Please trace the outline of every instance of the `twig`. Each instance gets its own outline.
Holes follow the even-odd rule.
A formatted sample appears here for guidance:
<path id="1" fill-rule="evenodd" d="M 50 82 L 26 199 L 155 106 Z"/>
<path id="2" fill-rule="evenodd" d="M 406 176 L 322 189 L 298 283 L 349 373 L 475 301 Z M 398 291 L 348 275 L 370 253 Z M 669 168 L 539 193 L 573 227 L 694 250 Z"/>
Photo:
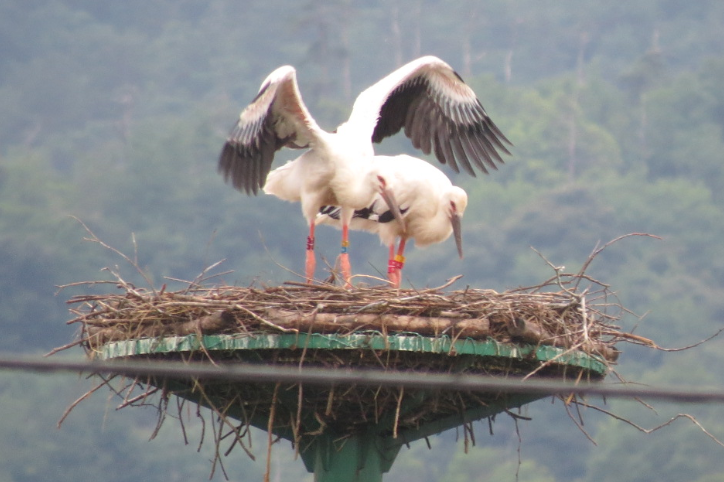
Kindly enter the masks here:
<path id="1" fill-rule="evenodd" d="M 398 396 L 397 403 L 393 425 L 393 439 L 397 439 L 398 435 L 398 430 L 400 414 L 402 401 L 404 397 L 404 387 L 400 387 Z"/>
<path id="2" fill-rule="evenodd" d="M 298 333 L 298 330 L 293 328 L 284 328 L 277 325 L 266 320 L 250 310 L 243 306 L 239 304 L 234 304 L 233 308 L 243 311 L 248 314 L 261 323 L 268 326 L 285 333 Z"/>
<path id="3" fill-rule="evenodd" d="M 48 357 L 57 353 L 61 351 L 65 350 L 83 343 L 86 340 L 82 339 L 77 340 L 62 346 L 53 349 L 49 352 L 43 355 L 43 357 Z"/>
<path id="4" fill-rule="evenodd" d="M 57 427 L 60 428 L 62 424 L 67 417 L 74 408 L 82 401 L 86 399 L 91 395 L 102 387 L 108 384 L 110 380 L 104 380 L 104 381 L 85 393 L 71 404 L 65 411 L 57 423 Z"/>
<path id="5" fill-rule="evenodd" d="M 81 224 L 88 234 L 89 234 L 90 238 L 85 238 L 83 239 L 96 243 L 120 256 L 132 266 L 144 279 L 151 290 L 156 294 L 153 284 L 144 271 L 139 267 L 137 260 L 137 251 L 136 254 L 136 259 L 132 260 L 126 255 L 117 249 L 107 244 L 97 237 L 89 227 L 78 218 L 74 216 L 70 216 Z M 134 249 L 136 248 L 135 237 L 136 236 L 132 235 Z"/>
<path id="6" fill-rule="evenodd" d="M 674 416 L 666 422 L 652 428 L 647 429 L 636 424 L 630 420 L 617 415 L 610 411 L 603 409 L 600 407 L 586 403 L 577 401 L 576 403 L 580 404 L 588 408 L 598 411 L 627 424 L 646 434 L 652 433 L 670 425 L 675 421 L 682 418 L 687 419 L 699 428 L 703 433 L 720 446 L 724 447 L 724 443 L 708 431 L 691 415 L 681 413 Z"/>
<path id="7" fill-rule="evenodd" d="M 578 274 L 581 275 L 586 271 L 593 260 L 603 251 L 608 247 L 625 238 L 632 237 L 648 237 L 660 240 L 663 238 L 652 234 L 646 233 L 629 233 L 617 237 L 609 241 L 599 248 L 594 249 L 582 266 Z M 581 279 L 579 275 L 575 287 L 576 290 L 578 287 Z"/>
<path id="8" fill-rule="evenodd" d="M 264 482 L 270 482 L 271 461 L 273 429 L 274 425 L 274 420 L 276 408 L 278 391 L 281 383 L 276 383 L 273 394 L 271 404 L 267 428 L 268 435 L 267 442 L 268 443 L 267 452 L 266 471 L 264 477 Z"/>
<path id="9" fill-rule="evenodd" d="M 716 331 L 715 333 L 704 339 L 691 345 L 686 346 L 678 348 L 665 348 L 655 345 L 658 350 L 666 352 L 677 352 L 687 350 L 698 346 L 716 337 L 724 331 L 724 328 L 723 328 Z"/>

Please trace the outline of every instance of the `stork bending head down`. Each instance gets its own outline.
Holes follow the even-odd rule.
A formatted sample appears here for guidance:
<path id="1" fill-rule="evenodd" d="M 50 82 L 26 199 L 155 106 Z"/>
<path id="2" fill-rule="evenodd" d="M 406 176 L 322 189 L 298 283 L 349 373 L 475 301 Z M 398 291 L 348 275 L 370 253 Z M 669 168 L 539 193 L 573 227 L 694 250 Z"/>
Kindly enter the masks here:
<path id="1" fill-rule="evenodd" d="M 384 164 L 385 168 L 380 170 L 395 193 L 404 223 L 404 228 L 378 195 L 368 207 L 355 211 L 350 225 L 352 229 L 364 230 L 378 234 L 381 242 L 389 248 L 388 269 L 388 277 L 394 287 L 399 287 L 405 259 L 404 252 L 408 240 L 412 239 L 419 248 L 444 241 L 453 235 L 455 240 L 459 257 L 463 258 L 461 221 L 467 206 L 467 193 L 461 188 L 453 185 L 441 171 L 425 161 L 406 155 L 392 157 L 376 156 L 377 161 Z M 315 222 L 319 224 L 329 224 L 340 227 L 341 209 L 335 206 L 323 206 L 318 213 Z"/>
<path id="2" fill-rule="evenodd" d="M 294 67 L 280 67 L 267 77 L 254 100 L 242 111 L 221 152 L 218 168 L 228 182 L 249 194 L 257 194 L 260 188 L 287 201 L 301 201 L 303 213 L 309 225 L 309 236 L 307 241 L 306 278 L 311 283 L 314 273 L 314 220 L 321 207 L 327 205 L 339 206 L 342 231 L 341 265 L 344 278 L 349 281 L 351 272 L 347 250 L 349 245 L 348 230 L 355 211 L 368 207 L 380 196 L 404 232 L 405 222 L 395 201 L 396 193 L 380 169 L 380 159 L 375 158 L 372 144 L 403 130 L 415 146 L 427 154 L 433 152 L 439 161 L 459 172 L 459 166 L 474 177 L 476 170 L 486 173 L 503 161 L 499 152 L 510 154 L 505 145 L 510 143 L 490 119 L 473 92 L 447 63 L 428 55 L 404 65 L 362 92 L 355 101 L 350 118 L 332 133 L 322 130 L 309 113 L 299 92 Z M 283 147 L 309 149 L 299 157 L 270 173 L 274 154 Z"/>

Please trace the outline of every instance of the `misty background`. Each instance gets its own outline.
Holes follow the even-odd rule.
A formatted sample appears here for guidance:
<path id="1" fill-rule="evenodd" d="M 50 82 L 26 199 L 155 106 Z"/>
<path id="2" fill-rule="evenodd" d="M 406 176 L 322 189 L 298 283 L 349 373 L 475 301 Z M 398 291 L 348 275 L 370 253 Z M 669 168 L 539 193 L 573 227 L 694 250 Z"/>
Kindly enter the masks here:
<path id="1" fill-rule="evenodd" d="M 488 288 L 497 290 L 537 284 L 553 273 L 532 247 L 571 273 L 578 270 L 595 247 L 626 233 L 645 231 L 663 239 L 627 238 L 606 249 L 591 265 L 588 274 L 610 285 L 633 315 L 623 317 L 621 327 L 671 348 L 691 345 L 721 329 L 724 309 L 724 3 L 717 1 L 634 0 L 626 2 L 527 0 L 409 0 L 381 1 L 175 0 L 100 2 L 93 0 L 0 0 L 0 348 L 4 355 L 38 356 L 75 339 L 66 300 L 89 288 L 57 286 L 81 281 L 113 279 L 103 267 L 111 267 L 139 286 L 145 283 L 117 254 L 82 239 L 88 235 L 79 220 L 106 243 L 135 258 L 156 286 L 180 287 L 168 278 L 193 280 L 205 267 L 224 259 L 218 271 L 234 270 L 216 281 L 261 286 L 301 279 L 307 231 L 299 207 L 267 196 L 249 197 L 227 186 L 215 170 L 219 152 L 241 109 L 252 100 L 264 78 L 279 65 L 295 65 L 304 102 L 320 125 L 330 130 L 347 118 L 356 94 L 405 62 L 425 54 L 437 55 L 458 70 L 514 147 L 501 170 L 477 178 L 445 171 L 471 197 L 463 222 L 465 260 L 458 260 L 452 240 L 424 249 L 408 248 L 403 287 L 439 286 L 454 275 L 464 275 L 452 288 Z M 562 481 L 679 480 L 710 482 L 724 479 L 724 448 L 694 424 L 682 419 L 649 435 L 592 409 L 570 418 L 563 403 L 547 398 L 523 408 L 529 422 L 498 415 L 491 436 L 486 423 L 476 423 L 476 445 L 466 454 L 455 430 L 403 449 L 386 481 L 451 481 L 482 480 Z M 188 446 L 176 422 L 169 419 L 154 441 L 155 410 L 115 409 L 119 402 L 102 390 L 81 404 L 58 430 L 55 425 L 67 406 L 93 385 L 78 376 L 2 372 L 0 380 L 0 482 L 48 480 L 208 480 L 212 447 L 198 445 L 200 426 L 190 423 Z M 724 380 L 722 341 L 716 338 L 694 349 L 669 354 L 625 345 L 617 370 L 628 381 L 665 386 L 721 387 Z M 712 436 L 724 439 L 723 406 L 655 403 L 655 412 L 631 400 L 594 401 L 645 428 L 656 427 L 682 411 L 694 415 Z M 387 251 L 372 234 L 352 233 L 350 252 L 354 273 L 384 274 Z M 261 480 L 265 467 L 266 441 L 259 435 L 255 462 L 235 450 L 224 461 L 230 480 Z M 313 480 L 286 442 L 273 447 L 272 480 Z M 338 251 L 339 231 L 320 226 L 316 253 L 332 263 Z M 402 134 L 380 144 L 378 153 L 421 155 Z M 299 153 L 281 152 L 275 166 Z M 56 356 L 82 357 L 80 348 Z"/>

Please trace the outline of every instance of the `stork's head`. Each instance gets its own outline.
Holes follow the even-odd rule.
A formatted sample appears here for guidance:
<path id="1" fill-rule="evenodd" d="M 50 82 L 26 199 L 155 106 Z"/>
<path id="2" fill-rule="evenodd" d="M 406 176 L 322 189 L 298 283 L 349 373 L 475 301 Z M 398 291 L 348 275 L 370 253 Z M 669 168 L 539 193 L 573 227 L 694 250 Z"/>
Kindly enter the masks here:
<path id="1" fill-rule="evenodd" d="M 451 223 L 456 244 L 460 259 L 463 258 L 462 241 L 461 221 L 468 202 L 468 198 L 466 193 L 463 189 L 456 186 L 453 186 L 445 195 L 443 198 L 444 207 L 447 211 L 448 217 Z"/>

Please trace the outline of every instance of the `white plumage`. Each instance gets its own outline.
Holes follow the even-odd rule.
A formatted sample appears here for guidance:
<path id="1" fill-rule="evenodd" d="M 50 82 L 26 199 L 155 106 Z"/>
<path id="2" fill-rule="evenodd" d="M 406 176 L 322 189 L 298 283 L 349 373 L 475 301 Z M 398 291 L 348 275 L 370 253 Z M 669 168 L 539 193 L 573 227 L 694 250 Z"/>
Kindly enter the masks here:
<path id="1" fill-rule="evenodd" d="M 382 243 L 389 248 L 388 276 L 395 287 L 399 287 L 404 259 L 404 249 L 408 240 L 414 240 L 416 246 L 423 247 L 444 241 L 454 234 L 459 256 L 463 257 L 462 242 L 461 221 L 467 206 L 467 194 L 462 188 L 452 185 L 451 181 L 438 169 L 423 160 L 405 155 L 392 156 L 376 156 L 382 174 L 395 194 L 405 224 L 405 228 L 394 218 L 382 199 L 378 197 L 365 209 L 355 211 L 350 227 L 354 229 L 364 230 L 378 234 Z M 314 221 L 318 224 L 329 224 L 340 227 L 340 208 L 325 205 L 320 211 Z M 400 243 L 395 252 L 395 244 L 399 238 Z"/>
<path id="2" fill-rule="evenodd" d="M 310 227 L 306 266 L 307 278 L 311 281 L 314 270 L 314 219 L 322 205 L 339 205 L 342 230 L 342 271 L 346 280 L 351 274 L 347 253 L 349 224 L 355 211 L 370 206 L 374 197 L 380 195 L 399 218 L 393 195 L 374 157 L 372 144 L 403 130 L 415 146 L 427 154 L 433 152 L 439 161 L 459 172 L 459 165 L 474 177 L 476 168 L 486 173 L 502 160 L 497 150 L 510 154 L 503 143 L 510 143 L 490 119 L 474 93 L 448 65 L 436 57 L 426 56 L 404 65 L 361 93 L 355 102 L 349 119 L 332 133 L 322 130 L 310 115 L 299 94 L 294 67 L 280 67 L 267 77 L 255 99 L 241 113 L 224 146 L 219 159 L 219 170 L 234 187 L 254 195 L 260 188 L 283 199 L 301 202 L 303 213 Z M 283 147 L 309 149 L 303 155 L 270 173 L 275 152 Z"/>

